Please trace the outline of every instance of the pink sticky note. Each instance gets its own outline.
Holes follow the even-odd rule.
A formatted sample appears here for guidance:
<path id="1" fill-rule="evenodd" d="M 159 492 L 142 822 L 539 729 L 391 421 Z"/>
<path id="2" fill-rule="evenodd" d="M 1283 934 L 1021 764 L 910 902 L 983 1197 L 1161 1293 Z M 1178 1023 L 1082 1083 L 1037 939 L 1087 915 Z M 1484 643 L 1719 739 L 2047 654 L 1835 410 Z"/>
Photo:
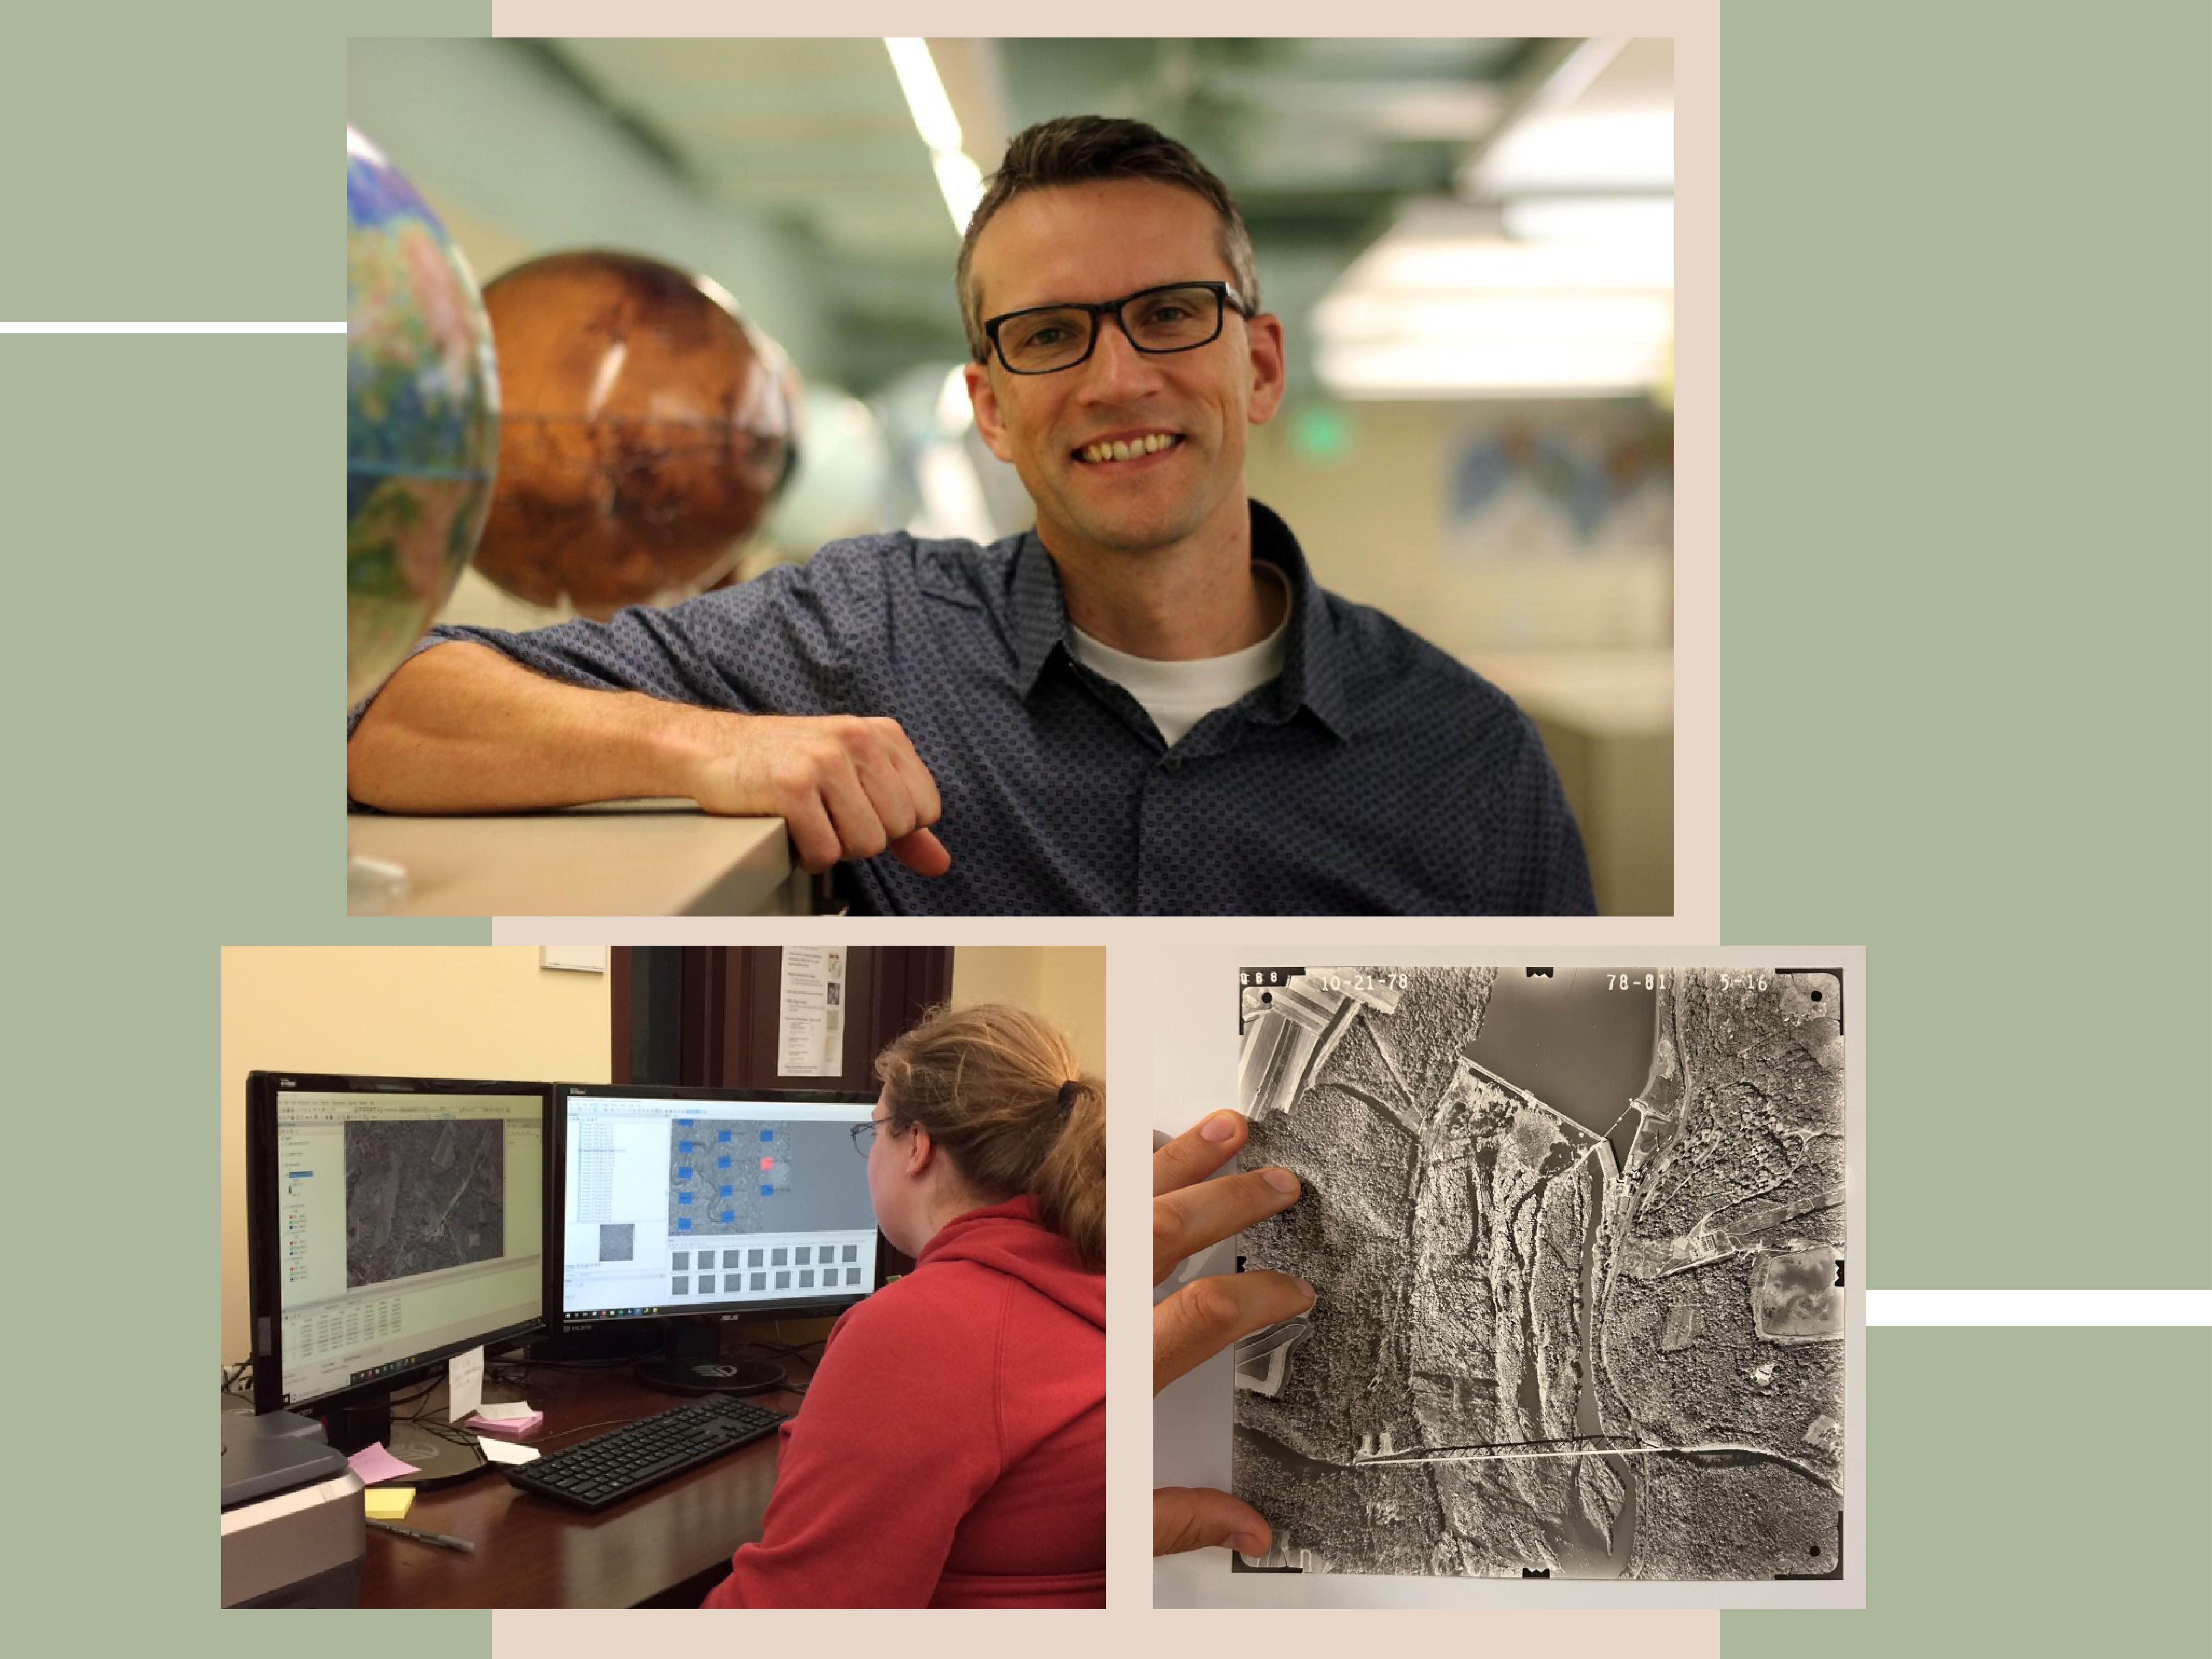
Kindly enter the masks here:
<path id="1" fill-rule="evenodd" d="M 398 1459 L 380 1443 L 375 1443 L 352 1455 L 348 1460 L 349 1466 L 367 1486 L 400 1477 L 421 1473 L 418 1468 Z"/>
<path id="2" fill-rule="evenodd" d="M 524 1437 L 537 1431 L 544 1420 L 543 1413 L 533 1413 L 526 1417 L 512 1419 L 487 1419 L 480 1414 L 467 1420 L 464 1426 L 479 1434 L 492 1434 L 511 1438 Z"/>

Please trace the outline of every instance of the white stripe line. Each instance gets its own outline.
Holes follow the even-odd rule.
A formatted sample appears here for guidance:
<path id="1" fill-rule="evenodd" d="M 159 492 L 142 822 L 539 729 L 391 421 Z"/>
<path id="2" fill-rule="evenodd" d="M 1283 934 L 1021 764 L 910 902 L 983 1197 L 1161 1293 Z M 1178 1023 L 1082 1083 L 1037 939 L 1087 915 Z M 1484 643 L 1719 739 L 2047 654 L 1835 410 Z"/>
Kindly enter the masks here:
<path id="1" fill-rule="evenodd" d="M 0 334 L 344 334 L 347 324 L 337 322 L 0 322 Z"/>
<path id="2" fill-rule="evenodd" d="M 2097 1290 L 2094 1291 L 1927 1290 L 1869 1290 L 1866 1291 L 1868 1324 L 1896 1326 L 2212 1326 L 2212 1290 Z"/>

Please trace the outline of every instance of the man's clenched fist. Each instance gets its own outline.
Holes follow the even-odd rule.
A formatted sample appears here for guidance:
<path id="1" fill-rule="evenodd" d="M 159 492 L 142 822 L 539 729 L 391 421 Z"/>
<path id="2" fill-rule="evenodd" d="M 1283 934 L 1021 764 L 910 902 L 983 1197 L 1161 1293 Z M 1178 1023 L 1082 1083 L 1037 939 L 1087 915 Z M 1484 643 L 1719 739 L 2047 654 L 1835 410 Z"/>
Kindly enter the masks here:
<path id="1" fill-rule="evenodd" d="M 949 870 L 951 856 L 929 828 L 941 817 L 941 802 L 933 778 L 898 722 L 886 718 L 736 715 L 718 720 L 717 741 L 696 757 L 691 795 L 706 811 L 728 816 L 777 816 L 786 820 L 799 861 L 808 872 L 824 871 L 842 860 L 869 860 L 887 851 L 919 874 L 934 877 Z"/>

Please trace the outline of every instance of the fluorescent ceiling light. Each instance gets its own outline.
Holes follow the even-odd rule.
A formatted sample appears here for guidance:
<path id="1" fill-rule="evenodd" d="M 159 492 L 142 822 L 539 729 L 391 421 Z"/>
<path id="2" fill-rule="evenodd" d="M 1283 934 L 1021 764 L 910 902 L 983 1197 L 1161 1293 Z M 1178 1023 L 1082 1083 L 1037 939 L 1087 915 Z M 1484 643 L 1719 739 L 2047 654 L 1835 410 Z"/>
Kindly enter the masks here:
<path id="1" fill-rule="evenodd" d="M 1312 313 L 1317 372 L 1332 392 L 1346 398 L 1640 394 L 1664 380 L 1674 325 L 1674 252 L 1671 199 L 1618 196 L 1517 201 L 1488 208 L 1432 201 L 1411 204 L 1384 237 L 1354 262 Z M 1516 240 L 1504 234 L 1509 215 L 1516 228 L 1540 240 Z"/>
<path id="2" fill-rule="evenodd" d="M 1319 379 L 1333 396 L 1346 399 L 1547 396 L 1561 397 L 1628 396 L 1647 392 L 1667 374 L 1668 359 L 1664 348 L 1647 352 L 1547 343 L 1442 349 L 1431 340 L 1407 339 L 1356 344 L 1321 344 L 1315 358 Z"/>
<path id="3" fill-rule="evenodd" d="M 963 131 L 922 38 L 884 38 L 884 41 L 915 125 L 926 145 L 933 152 L 959 151 L 963 144 Z"/>
<path id="4" fill-rule="evenodd" d="M 1672 289 L 1674 270 L 1672 240 L 1661 242 L 1522 244 L 1498 239 L 1419 240 L 1388 236 L 1354 263 L 1340 284 L 1341 290 L 1444 290 Z"/>
<path id="5" fill-rule="evenodd" d="M 1629 43 L 1625 38 L 1592 38 L 1582 40 L 1540 89 L 1533 104 L 1537 110 L 1553 110 L 1568 107 L 1581 100 L 1618 58 Z"/>
<path id="6" fill-rule="evenodd" d="M 980 167 L 963 152 L 935 152 L 931 158 L 939 186 L 951 216 L 956 233 L 964 235 L 968 225 L 985 191 Z"/>
<path id="7" fill-rule="evenodd" d="M 1663 302 L 1627 307 L 1618 301 L 1586 301 L 1563 296 L 1544 301 L 1519 301 L 1492 313 L 1479 304 L 1460 305 L 1441 318 L 1416 307 L 1395 314 L 1385 307 L 1340 315 L 1326 326 L 1316 319 L 1316 368 L 1330 394 L 1345 398 L 1522 395 L 1630 396 L 1648 392 L 1670 378 L 1672 315 Z"/>
<path id="8" fill-rule="evenodd" d="M 1507 202 L 1502 208 L 1502 223 L 1509 237 L 1522 242 L 1639 242 L 1672 244 L 1674 227 L 1674 204 L 1671 197 L 1532 197 Z"/>
<path id="9" fill-rule="evenodd" d="M 1568 110 L 1531 116 L 1515 126 L 1475 162 L 1471 175 L 1462 181 L 1464 194 L 1497 198 L 1559 190 L 1670 190 L 1674 180 L 1674 113 L 1670 105 L 1639 109 Z"/>
<path id="10" fill-rule="evenodd" d="M 1491 298 L 1419 298 L 1350 294 L 1331 296 L 1316 308 L 1313 319 L 1318 337 L 1349 344 L 1402 337 L 1428 340 L 1448 350 L 1468 345 L 1525 344 L 1532 348 L 1601 344 L 1626 346 L 1644 354 L 1670 337 L 1672 307 L 1665 295 L 1519 295 Z"/>
<path id="11" fill-rule="evenodd" d="M 981 167 L 963 152 L 963 131 L 923 38 L 883 38 L 918 132 L 931 153 L 933 167 L 957 234 L 963 234 L 982 194 Z"/>

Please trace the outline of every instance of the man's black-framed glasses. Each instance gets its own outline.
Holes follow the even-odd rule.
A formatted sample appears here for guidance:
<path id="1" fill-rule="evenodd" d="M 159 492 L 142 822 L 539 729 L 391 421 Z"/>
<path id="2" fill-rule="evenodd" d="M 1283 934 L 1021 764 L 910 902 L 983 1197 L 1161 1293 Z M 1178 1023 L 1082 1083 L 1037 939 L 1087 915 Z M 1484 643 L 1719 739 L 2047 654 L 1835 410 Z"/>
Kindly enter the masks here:
<path id="1" fill-rule="evenodd" d="M 872 1117 L 869 1121 L 850 1126 L 848 1131 L 856 1152 L 865 1158 L 869 1155 L 876 1133 L 891 1121 L 889 1118 L 876 1119 Z"/>
<path id="2" fill-rule="evenodd" d="M 1144 290 L 1118 301 L 1093 305 L 1075 302 L 1027 308 L 987 319 L 982 327 L 1005 368 L 1017 374 L 1048 374 L 1079 366 L 1093 355 L 1102 319 L 1111 314 L 1135 349 L 1155 356 L 1185 351 L 1212 343 L 1222 332 L 1226 309 L 1249 314 L 1225 283 L 1210 281 L 1170 284 Z"/>

